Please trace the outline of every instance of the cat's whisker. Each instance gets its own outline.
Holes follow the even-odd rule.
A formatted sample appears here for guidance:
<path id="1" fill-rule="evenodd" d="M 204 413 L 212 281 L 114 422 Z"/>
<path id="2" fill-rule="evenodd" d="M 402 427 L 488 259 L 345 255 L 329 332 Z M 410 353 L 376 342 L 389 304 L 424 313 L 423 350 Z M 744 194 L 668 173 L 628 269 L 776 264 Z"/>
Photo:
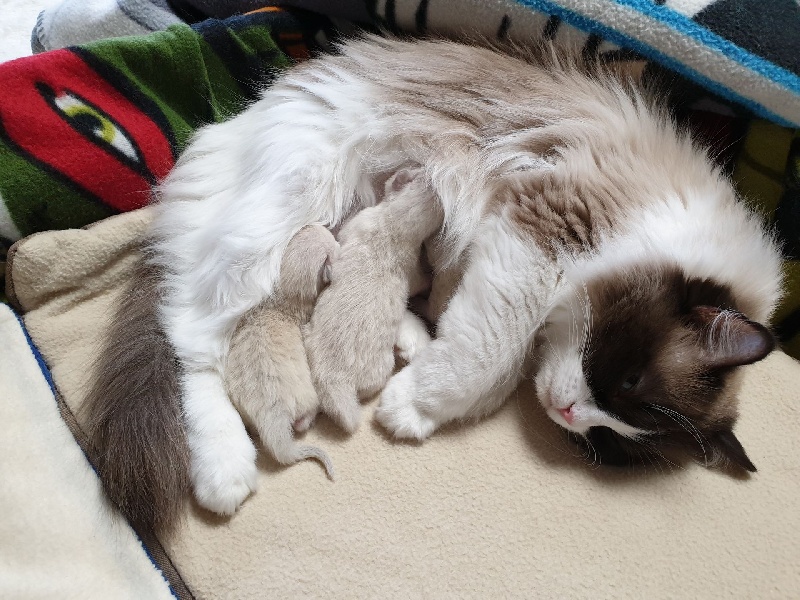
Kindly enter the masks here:
<path id="1" fill-rule="evenodd" d="M 657 435 L 661 435 L 660 425 L 659 425 L 657 417 L 649 410 L 649 406 L 645 406 L 644 409 L 651 418 L 653 421 L 655 428 L 655 432 L 653 432 Z"/>
<path id="2" fill-rule="evenodd" d="M 643 451 L 637 448 L 636 455 L 639 461 L 631 461 L 631 468 L 632 472 L 635 472 L 637 462 L 642 468 L 645 474 L 647 474 L 647 470 L 644 458 L 647 457 L 647 454 L 642 452 Z M 652 460 L 651 463 L 652 466 Z"/>
<path id="3" fill-rule="evenodd" d="M 648 405 L 656 410 L 663 413 L 674 421 L 693 437 L 700 447 L 703 453 L 705 466 L 708 466 L 709 462 L 706 446 L 704 442 L 705 438 L 696 426 L 687 417 L 676 411 L 660 405 L 654 404 Z"/>
<path id="4" fill-rule="evenodd" d="M 602 457 L 597 451 L 595 447 L 591 442 L 586 436 L 581 436 L 586 444 L 586 455 L 581 457 L 584 458 L 588 461 L 589 455 L 590 450 L 593 457 L 590 467 L 595 469 L 601 466 L 602 462 Z M 569 432 L 566 432 L 569 440 Z"/>
<path id="5" fill-rule="evenodd" d="M 651 448 L 642 440 L 636 439 L 635 441 L 640 444 L 642 450 L 640 451 L 647 459 L 650 464 L 657 470 L 663 474 L 663 467 L 658 460 L 658 456 L 653 453 Z M 656 460 L 653 460 L 655 456 Z"/>
<path id="6" fill-rule="evenodd" d="M 661 452 L 654 446 L 650 445 L 649 447 L 650 451 L 656 455 L 669 466 L 671 472 L 673 472 L 675 468 L 685 470 L 683 466 L 677 464 L 670 460 Z"/>
<path id="7" fill-rule="evenodd" d="M 683 467 L 668 459 L 663 453 L 659 451 L 654 441 L 647 436 L 636 436 L 630 439 L 648 448 L 648 450 L 656 455 L 670 466 L 670 470 L 672 471 L 674 466 L 675 467 L 683 470 Z M 660 434 L 660 429 L 657 421 L 654 415 L 648 411 L 647 411 L 653 419 L 656 429 L 656 435 Z"/>

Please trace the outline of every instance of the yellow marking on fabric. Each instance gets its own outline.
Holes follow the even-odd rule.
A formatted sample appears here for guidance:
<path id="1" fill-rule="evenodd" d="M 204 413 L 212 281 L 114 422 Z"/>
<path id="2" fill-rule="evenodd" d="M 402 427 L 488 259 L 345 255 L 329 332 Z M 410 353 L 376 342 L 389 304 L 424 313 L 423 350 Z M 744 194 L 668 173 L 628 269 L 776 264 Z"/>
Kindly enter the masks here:
<path id="1" fill-rule="evenodd" d="M 90 115 L 96 118 L 99 122 L 101 126 L 100 131 L 95 132 L 102 140 L 110 144 L 113 143 L 116 133 L 116 129 L 113 123 L 106 117 L 95 109 L 85 105 L 73 105 L 63 109 L 64 113 L 71 118 L 84 114 Z"/>

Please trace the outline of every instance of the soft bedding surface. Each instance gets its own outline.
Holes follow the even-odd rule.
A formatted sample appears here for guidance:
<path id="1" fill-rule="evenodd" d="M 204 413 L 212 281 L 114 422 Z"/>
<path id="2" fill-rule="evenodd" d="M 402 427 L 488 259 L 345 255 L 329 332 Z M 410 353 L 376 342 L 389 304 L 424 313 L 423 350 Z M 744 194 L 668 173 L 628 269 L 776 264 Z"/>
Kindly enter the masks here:
<path id="1" fill-rule="evenodd" d="M 339 477 L 332 484 L 314 461 L 283 469 L 264 457 L 260 463 L 259 490 L 230 521 L 214 517 L 191 505 L 185 525 L 175 536 L 160 540 L 169 577 L 181 596 L 204 598 L 368 598 L 605 597 L 628 598 L 705 597 L 793 597 L 800 584 L 796 561 L 800 523 L 800 457 L 795 449 L 800 417 L 796 404 L 800 364 L 780 352 L 746 370 L 739 435 L 760 472 L 742 480 L 692 464 L 679 468 L 664 464 L 624 471 L 589 466 L 542 411 L 525 384 L 499 413 L 478 425 L 448 428 L 421 446 L 391 442 L 368 421 L 348 440 L 324 419 L 308 433 L 309 440 L 329 450 Z M 12 254 L 10 272 L 15 303 L 26 312 L 25 322 L 52 373 L 56 388 L 79 427 L 86 374 L 113 304 L 131 271 L 139 238 L 150 216 L 145 209 L 110 218 L 86 229 L 41 233 L 19 243 Z M 86 471 L 57 480 L 63 489 L 87 487 Z M 46 499 L 53 483 L 45 479 L 29 495 Z M 30 538 L 49 524 L 31 517 L 26 534 Z M 106 538 L 85 536 L 86 552 Z M 134 578 L 143 579 L 134 563 L 121 562 Z M 119 542 L 130 547 L 128 532 Z"/>
<path id="2" fill-rule="evenodd" d="M 65 598 L 167 599 L 171 597 L 170 589 L 131 530 L 106 504 L 100 483 L 64 420 L 49 377 L 17 316 L 6 306 L 0 305 L 0 378 L 3 390 L 0 406 L 0 453 L 2 457 L 0 464 L 0 513 L 0 596 L 7 598 Z"/>
<path id="3" fill-rule="evenodd" d="M 0 238 L 12 249 L 5 287 L 42 357 L 38 362 L 19 320 L 7 307 L 0 307 L 1 460 L 0 596 L 102 598 L 416 597 L 794 597 L 800 585 L 795 557 L 800 553 L 800 464 L 795 441 L 800 419 L 796 406 L 800 364 L 780 352 L 746 370 L 738 434 L 760 471 L 742 480 L 694 466 L 651 465 L 629 472 L 590 467 L 540 409 L 525 385 L 498 414 L 479 425 L 446 429 L 422 446 L 393 443 L 368 422 L 349 440 L 324 419 L 307 436 L 332 453 L 339 479 L 331 484 L 311 461 L 286 469 L 262 459 L 259 490 L 232 520 L 218 519 L 189 504 L 184 528 L 161 541 L 147 531 L 134 532 L 103 499 L 80 422 L 87 375 L 150 218 L 150 186 L 170 167 L 195 127 L 240 111 L 266 74 L 325 48 L 337 29 L 325 16 L 272 10 L 224 21 L 202 21 L 204 16 L 227 17 L 239 6 L 228 0 L 66 0 L 41 18 L 34 32 L 38 50 L 81 43 L 80 47 L 0 65 Z M 675 106 L 723 149 L 734 180 L 775 224 L 786 245 L 788 295 L 777 317 L 785 349 L 800 355 L 800 221 L 800 140 L 786 122 L 797 123 L 797 3 L 791 0 L 743 3 L 736 0 L 494 1 L 397 0 L 393 2 L 290 0 L 283 2 L 396 30 L 456 33 L 477 25 L 487 34 L 513 37 L 548 36 L 623 60 L 648 58 L 645 75 L 679 64 L 671 76 L 682 102 Z M 90 102 L 82 118 L 103 126 L 99 144 L 64 118 L 32 109 L 65 91 Z M 168 32 L 93 42 L 95 38 L 164 29 Z M 135 143 L 128 146 L 108 132 L 131 134 Z M 639 53 L 619 50 L 607 41 L 625 42 Z"/>

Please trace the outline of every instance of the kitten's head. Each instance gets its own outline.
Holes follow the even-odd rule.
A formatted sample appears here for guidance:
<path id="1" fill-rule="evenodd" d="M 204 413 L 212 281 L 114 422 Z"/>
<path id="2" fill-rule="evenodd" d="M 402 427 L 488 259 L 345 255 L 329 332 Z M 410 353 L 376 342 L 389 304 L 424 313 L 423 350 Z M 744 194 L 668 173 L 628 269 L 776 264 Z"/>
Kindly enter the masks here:
<path id="1" fill-rule="evenodd" d="M 285 298 L 298 298 L 304 301 L 314 301 L 325 286 L 330 283 L 332 262 L 338 245 L 332 233 L 322 225 L 314 224 L 303 227 L 291 238 L 283 255 L 281 263 L 280 284 L 280 291 Z"/>
<path id="2" fill-rule="evenodd" d="M 732 431 L 737 415 L 737 367 L 761 360 L 776 346 L 772 333 L 739 312 L 730 289 L 713 281 L 688 278 L 679 267 L 637 267 L 590 281 L 578 289 L 568 290 L 550 315 L 539 337 L 541 364 L 535 380 L 538 397 L 551 419 L 585 439 L 598 460 L 606 464 L 632 464 L 648 453 L 656 455 L 679 448 L 711 465 L 731 464 L 755 472 L 755 468 Z"/>

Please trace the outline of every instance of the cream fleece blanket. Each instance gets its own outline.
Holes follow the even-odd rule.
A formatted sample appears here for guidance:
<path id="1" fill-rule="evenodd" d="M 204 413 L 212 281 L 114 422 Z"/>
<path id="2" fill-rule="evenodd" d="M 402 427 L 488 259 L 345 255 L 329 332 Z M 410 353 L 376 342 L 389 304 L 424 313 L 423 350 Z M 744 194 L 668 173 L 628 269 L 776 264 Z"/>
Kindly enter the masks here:
<path id="1" fill-rule="evenodd" d="M 161 543 L 189 589 L 197 598 L 534 598 L 796 597 L 800 591 L 800 456 L 798 452 L 800 363 L 779 353 L 748 369 L 737 433 L 760 472 L 742 480 L 692 465 L 684 469 L 618 471 L 590 467 L 539 408 L 529 389 L 524 386 L 499 413 L 477 425 L 447 428 L 421 446 L 391 442 L 368 420 L 354 437 L 346 438 L 323 418 L 306 437 L 329 451 L 336 465 L 338 480 L 331 484 L 317 464 L 308 461 L 285 469 L 262 458 L 258 491 L 231 520 L 216 518 L 191 505 L 184 528 Z M 130 271 L 135 243 L 150 215 L 147 209 L 111 218 L 88 229 L 41 233 L 17 244 L 10 266 L 13 291 L 31 335 L 51 367 L 56 385 L 72 411 L 79 414 L 88 364 L 121 283 Z M 39 483 L 37 497 L 48 498 L 54 481 L 44 477 Z M 59 478 L 59 487 L 86 487 L 85 480 Z M 92 506 L 73 506 L 73 513 L 101 517 Z M 44 572 L 48 564 L 43 553 L 30 567 Z M 108 536 L 87 536 L 85 544 L 107 544 Z M 102 567 L 97 576 L 108 576 L 112 567 Z"/>
<path id="2" fill-rule="evenodd" d="M 122 519 L 107 508 L 99 482 L 61 415 L 58 403 L 28 343 L 20 322 L 7 306 L 0 305 L 0 429 L 0 515 L 0 597 L 9 599 L 44 598 L 79 599 L 87 598 L 144 599 L 171 599 L 169 587 L 148 558 L 140 542 Z"/>

